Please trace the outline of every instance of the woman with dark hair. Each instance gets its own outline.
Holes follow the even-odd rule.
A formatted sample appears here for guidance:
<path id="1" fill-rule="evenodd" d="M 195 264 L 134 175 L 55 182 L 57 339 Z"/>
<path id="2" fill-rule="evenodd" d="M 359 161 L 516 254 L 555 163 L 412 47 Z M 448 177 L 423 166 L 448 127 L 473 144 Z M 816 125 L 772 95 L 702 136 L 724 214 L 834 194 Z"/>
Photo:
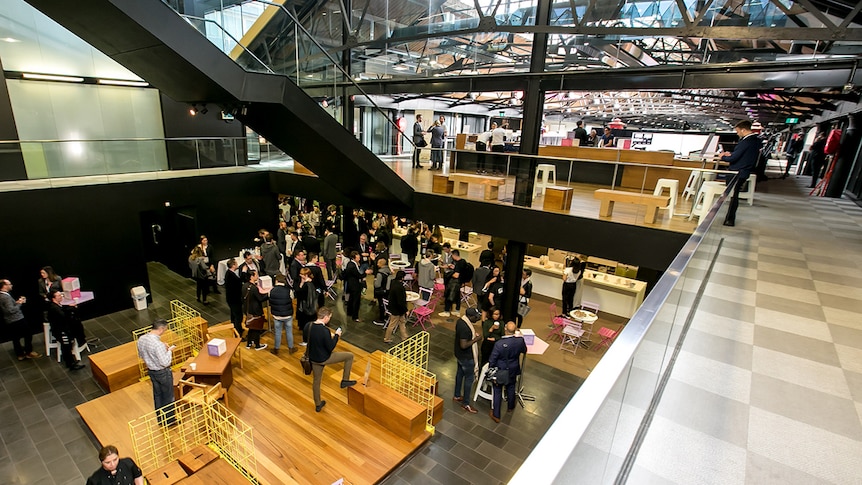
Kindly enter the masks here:
<path id="1" fill-rule="evenodd" d="M 299 272 L 299 285 L 295 290 L 295 294 L 297 305 L 296 316 L 299 328 L 303 334 L 303 339 L 305 339 L 305 326 L 316 319 L 318 306 L 317 290 L 312 280 L 313 278 L 311 270 L 304 266 Z M 304 341 L 301 345 L 304 346 L 308 343 Z"/>
<path id="2" fill-rule="evenodd" d="M 562 286 L 562 315 L 568 315 L 570 311 L 574 310 L 574 299 L 577 287 L 577 281 L 582 277 L 580 260 L 577 258 L 572 258 L 569 262 L 568 266 L 564 268 L 562 276 L 563 283 Z"/>
<path id="3" fill-rule="evenodd" d="M 52 291 L 62 291 L 61 277 L 56 274 L 51 266 L 44 266 L 40 271 L 40 278 L 38 282 L 39 290 L 39 294 L 42 299 L 43 306 L 46 311 L 50 304 L 50 300 L 49 296 Z"/>
<path id="4" fill-rule="evenodd" d="M 262 333 L 265 320 L 262 303 L 268 299 L 268 295 L 260 292 L 258 285 L 259 277 L 257 272 L 250 272 L 248 281 L 243 288 L 243 296 L 246 319 L 246 325 L 248 329 L 247 345 L 247 349 L 262 350 L 266 348 L 267 344 L 260 344 L 260 336 Z"/>
<path id="5" fill-rule="evenodd" d="M 501 305 L 501 301 L 497 296 L 496 291 L 502 288 L 502 283 L 501 268 L 498 266 L 493 266 L 481 290 L 480 294 L 485 296 L 484 297 L 481 302 L 481 310 L 488 313 L 492 307 Z"/>
<path id="6" fill-rule="evenodd" d="M 503 335 L 503 328 L 502 317 L 500 309 L 496 306 L 491 308 L 488 313 L 489 317 L 482 324 L 483 340 L 481 346 L 481 357 L 480 368 L 489 361 L 492 352 L 495 344 Z"/>

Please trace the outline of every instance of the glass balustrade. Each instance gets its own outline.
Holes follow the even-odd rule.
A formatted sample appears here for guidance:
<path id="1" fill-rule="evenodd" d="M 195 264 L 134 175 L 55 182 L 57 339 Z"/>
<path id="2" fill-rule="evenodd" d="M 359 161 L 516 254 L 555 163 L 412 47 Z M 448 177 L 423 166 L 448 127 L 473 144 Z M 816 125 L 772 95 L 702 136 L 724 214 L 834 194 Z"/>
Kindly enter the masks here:
<path id="1" fill-rule="evenodd" d="M 599 363 L 511 480 L 509 484 L 556 483 L 624 483 L 617 478 L 623 476 L 636 455 L 641 438 L 649 425 L 651 408 L 661 396 L 663 379 L 675 357 L 675 349 L 685 336 L 685 331 L 697 307 L 702 288 L 709 276 L 711 264 L 721 245 L 723 227 L 718 223 L 726 213 L 730 191 L 726 191 L 704 216 L 701 223 L 638 310 L 613 341 Z"/>

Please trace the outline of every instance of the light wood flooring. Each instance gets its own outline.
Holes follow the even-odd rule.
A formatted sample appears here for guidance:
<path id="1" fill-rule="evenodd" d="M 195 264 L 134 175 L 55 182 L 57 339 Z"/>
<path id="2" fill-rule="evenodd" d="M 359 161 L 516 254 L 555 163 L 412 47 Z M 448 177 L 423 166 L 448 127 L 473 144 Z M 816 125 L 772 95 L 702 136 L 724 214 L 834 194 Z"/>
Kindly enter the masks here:
<path id="1" fill-rule="evenodd" d="M 303 375 L 299 362 L 301 350 L 291 355 L 284 348 L 278 356 L 272 355 L 269 350 L 257 351 L 242 348 L 244 369 L 234 366 L 234 383 L 229 392 L 229 407 L 240 419 L 253 428 L 257 463 L 257 476 L 263 484 L 330 484 L 343 477 L 348 484 L 376 483 L 381 480 L 422 445 L 430 437 L 427 433 L 412 442 L 405 441 L 347 405 L 347 391 L 339 387 L 343 365 L 326 366 L 321 387 L 322 397 L 327 403 L 321 413 L 316 413 L 312 396 L 312 376 Z M 149 382 L 142 382 L 78 406 L 79 413 L 102 445 L 112 443 L 129 452 L 133 450 L 127 422 L 152 411 L 152 388 Z M 335 351 L 352 351 L 355 357 L 352 373 L 356 380 L 363 374 L 371 354 L 342 340 Z"/>
<path id="2" fill-rule="evenodd" d="M 568 183 L 563 180 L 558 180 L 556 185 L 574 188 L 572 206 L 568 214 L 585 218 L 605 220 L 623 224 L 635 225 L 691 234 L 698 225 L 698 217 L 688 220 L 693 197 L 688 200 L 678 196 L 675 213 L 684 215 L 670 215 L 668 210 L 660 210 L 655 223 L 651 224 L 644 223 L 645 211 L 644 206 L 616 203 L 610 217 L 599 217 L 600 202 L 592 196 L 596 189 L 609 189 L 608 185 L 577 183 Z M 383 161 L 388 165 L 401 177 L 418 191 L 428 193 L 432 191 L 433 174 L 450 174 L 450 169 L 446 166 L 443 171 L 428 171 L 428 162 L 423 162 L 422 169 L 412 169 L 410 159 L 391 158 Z M 515 177 L 507 176 L 507 183 L 499 188 L 499 200 L 486 202 L 512 205 Z M 485 186 L 470 184 L 467 197 L 478 200 L 483 200 Z M 536 210 L 543 210 L 544 197 L 538 193 L 531 207 Z M 475 172 L 457 170 L 457 173 L 473 173 Z"/>

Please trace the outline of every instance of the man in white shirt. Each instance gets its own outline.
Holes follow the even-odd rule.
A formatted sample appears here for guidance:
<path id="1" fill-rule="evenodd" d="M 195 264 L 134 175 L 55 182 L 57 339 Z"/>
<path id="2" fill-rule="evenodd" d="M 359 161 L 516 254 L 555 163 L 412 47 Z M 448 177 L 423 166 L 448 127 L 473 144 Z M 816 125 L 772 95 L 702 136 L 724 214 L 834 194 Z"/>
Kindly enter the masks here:
<path id="1" fill-rule="evenodd" d="M 171 405 L 174 399 L 173 388 L 173 379 L 171 367 L 173 346 L 161 341 L 161 337 L 167 329 L 167 321 L 163 319 L 158 319 L 153 322 L 151 331 L 138 339 L 137 347 L 140 358 L 144 361 L 152 382 L 155 409 L 159 410 L 168 405 L 158 416 L 159 423 L 163 425 L 171 425 L 175 423 L 174 410 Z"/>

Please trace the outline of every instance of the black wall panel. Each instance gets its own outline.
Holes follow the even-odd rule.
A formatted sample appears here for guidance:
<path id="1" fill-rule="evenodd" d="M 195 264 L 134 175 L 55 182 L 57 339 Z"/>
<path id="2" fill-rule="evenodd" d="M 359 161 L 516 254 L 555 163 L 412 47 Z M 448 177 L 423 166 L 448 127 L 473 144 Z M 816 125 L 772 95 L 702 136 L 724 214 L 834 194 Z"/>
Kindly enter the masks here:
<path id="1" fill-rule="evenodd" d="M 118 184 L 0 193 L 0 205 L 3 209 L 2 248 L 0 255 L 0 278 L 10 278 L 15 285 L 14 294 L 27 296 L 32 303 L 38 302 L 37 281 L 41 266 L 52 265 L 61 276 L 79 276 L 83 289 L 95 292 L 96 301 L 81 306 L 87 318 L 132 307 L 129 288 L 142 284 L 150 291 L 146 267 L 147 256 L 145 247 L 153 237 L 140 217 L 184 211 L 195 214 L 193 234 L 206 233 L 220 258 L 230 257 L 250 243 L 259 228 L 266 227 L 275 230 L 277 200 L 268 191 L 268 173 L 251 173 L 137 182 Z M 187 241 L 165 241 L 173 246 L 161 250 L 181 267 L 173 269 L 183 272 L 188 250 L 197 240 Z"/>

